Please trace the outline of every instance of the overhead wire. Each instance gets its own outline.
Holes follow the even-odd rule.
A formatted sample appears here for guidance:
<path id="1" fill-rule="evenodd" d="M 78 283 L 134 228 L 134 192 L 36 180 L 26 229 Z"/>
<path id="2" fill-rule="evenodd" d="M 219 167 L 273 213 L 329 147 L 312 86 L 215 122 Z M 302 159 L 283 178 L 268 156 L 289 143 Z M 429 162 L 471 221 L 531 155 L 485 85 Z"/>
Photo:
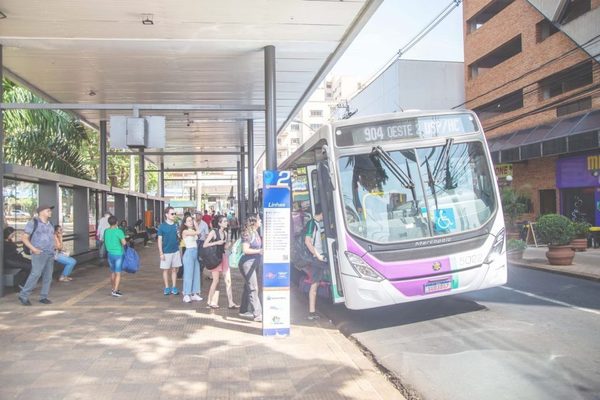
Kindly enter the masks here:
<path id="1" fill-rule="evenodd" d="M 354 97 L 363 91 L 367 87 L 388 68 L 397 60 L 400 58 L 438 25 L 455 9 L 462 3 L 462 0 L 452 0 L 444 9 L 423 28 L 410 40 L 402 47 L 380 68 L 368 79 L 366 80 L 361 89 L 357 91 L 350 97 Z"/>

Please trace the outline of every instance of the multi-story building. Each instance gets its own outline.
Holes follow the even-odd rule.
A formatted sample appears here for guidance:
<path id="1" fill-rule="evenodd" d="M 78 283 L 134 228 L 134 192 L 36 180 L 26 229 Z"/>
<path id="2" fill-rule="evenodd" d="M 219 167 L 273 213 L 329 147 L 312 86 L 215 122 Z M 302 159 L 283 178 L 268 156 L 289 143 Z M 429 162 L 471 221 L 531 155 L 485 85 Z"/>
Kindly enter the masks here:
<path id="1" fill-rule="evenodd" d="M 333 102 L 332 97 L 332 87 L 330 82 L 323 82 L 303 107 L 296 117 L 291 122 L 285 130 L 278 135 L 277 144 L 277 157 L 278 163 L 289 157 L 292 153 L 324 124 L 330 120 Z"/>
<path id="2" fill-rule="evenodd" d="M 510 174 L 514 189 L 528 192 L 532 200 L 531 218 L 547 213 L 557 212 L 572 218 L 582 218 L 595 225 L 600 225 L 600 95 L 600 67 L 598 63 L 600 44 L 600 0 L 563 0 L 550 2 L 539 0 L 467 0 L 464 4 L 464 31 L 466 102 L 464 106 L 477 112 L 486 131 L 490 148 L 501 181 Z"/>

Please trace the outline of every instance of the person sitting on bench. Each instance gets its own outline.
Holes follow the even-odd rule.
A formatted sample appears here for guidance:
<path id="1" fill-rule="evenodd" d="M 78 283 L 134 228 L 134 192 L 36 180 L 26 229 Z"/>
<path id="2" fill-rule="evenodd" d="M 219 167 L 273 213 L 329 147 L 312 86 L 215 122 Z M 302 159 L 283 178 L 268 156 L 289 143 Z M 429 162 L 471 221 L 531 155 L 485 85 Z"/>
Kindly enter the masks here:
<path id="1" fill-rule="evenodd" d="M 15 241 L 16 237 L 16 230 L 12 227 L 6 227 L 4 230 L 4 260 L 5 270 L 11 268 L 21 270 L 23 275 L 19 278 L 20 282 L 17 284 L 23 285 L 31 269 L 31 261 L 23 256 L 23 255 L 19 250 Z"/>

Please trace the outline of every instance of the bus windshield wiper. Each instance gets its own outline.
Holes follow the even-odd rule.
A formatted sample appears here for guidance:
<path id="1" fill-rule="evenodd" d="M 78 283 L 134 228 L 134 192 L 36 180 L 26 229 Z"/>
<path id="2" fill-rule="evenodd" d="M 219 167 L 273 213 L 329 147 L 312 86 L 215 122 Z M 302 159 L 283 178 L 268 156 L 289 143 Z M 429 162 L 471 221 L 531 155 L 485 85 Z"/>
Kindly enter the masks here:
<path id="1" fill-rule="evenodd" d="M 376 155 L 391 171 L 394 175 L 401 183 L 404 187 L 409 189 L 414 190 L 415 186 L 413 181 L 410 176 L 406 174 L 392 158 L 387 151 L 381 148 L 381 146 L 377 146 L 372 148 L 372 155 Z"/>
<path id="2" fill-rule="evenodd" d="M 445 144 L 442 148 L 440 156 L 439 156 L 433 169 L 433 173 L 432 174 L 436 182 L 437 182 L 440 177 L 441 170 L 444 166 L 449 167 L 447 164 L 449 157 L 450 149 L 453 143 L 454 139 L 448 138 Z"/>
<path id="3" fill-rule="evenodd" d="M 438 209 L 438 202 L 435 185 L 435 181 L 429 164 L 428 158 L 426 158 L 425 161 L 428 177 L 428 185 L 431 190 L 433 198 L 434 198 L 435 205 L 435 209 Z"/>

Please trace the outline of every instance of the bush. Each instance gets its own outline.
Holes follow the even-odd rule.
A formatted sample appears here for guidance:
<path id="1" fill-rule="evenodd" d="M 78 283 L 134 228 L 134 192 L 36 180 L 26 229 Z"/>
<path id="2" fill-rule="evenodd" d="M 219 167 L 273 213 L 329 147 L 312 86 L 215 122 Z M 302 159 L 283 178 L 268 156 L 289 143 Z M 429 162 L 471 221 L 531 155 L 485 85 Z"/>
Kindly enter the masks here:
<path id="1" fill-rule="evenodd" d="M 568 245 L 575 236 L 574 224 L 569 219 L 564 216 L 556 214 L 548 214 L 541 217 L 537 222 L 535 228 L 540 239 L 549 245 L 557 246 Z"/>
<path id="2" fill-rule="evenodd" d="M 527 247 L 525 241 L 518 239 L 509 239 L 507 242 L 507 252 L 511 252 L 522 251 Z"/>
<path id="3" fill-rule="evenodd" d="M 573 227 L 575 236 L 579 238 L 586 238 L 589 233 L 589 229 L 591 226 L 591 224 L 587 222 L 573 222 Z"/>

